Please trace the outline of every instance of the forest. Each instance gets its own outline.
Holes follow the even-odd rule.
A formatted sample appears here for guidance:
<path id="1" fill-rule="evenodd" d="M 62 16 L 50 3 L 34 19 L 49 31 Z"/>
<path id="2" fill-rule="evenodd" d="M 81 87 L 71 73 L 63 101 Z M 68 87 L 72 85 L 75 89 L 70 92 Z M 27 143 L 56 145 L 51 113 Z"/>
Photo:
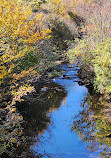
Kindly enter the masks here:
<path id="1" fill-rule="evenodd" d="M 105 129 L 105 136 L 111 136 L 111 69 L 111 0 L 1 0 L 0 3 L 0 104 L 0 112 L 1 116 L 0 121 L 0 126 L 1 157 L 17 157 L 18 153 L 14 152 L 22 145 L 28 142 L 22 126 L 24 118 L 19 110 L 19 104 L 25 108 L 24 102 L 28 102 L 32 95 L 36 96 L 39 105 L 41 101 L 41 95 L 43 98 L 47 94 L 41 94 L 41 91 L 45 91 L 50 81 L 54 78 L 61 75 L 59 68 L 60 63 L 66 63 L 75 64 L 80 68 L 77 73 L 78 77 L 82 80 L 79 83 L 86 86 L 92 94 L 101 97 L 94 105 L 102 109 L 103 106 L 108 107 L 108 111 L 103 110 L 105 114 L 105 121 L 101 126 L 102 130 L 100 127 L 101 121 L 98 121 L 98 129 L 104 131 Z M 50 102 L 49 106 L 51 107 L 52 103 L 56 104 L 52 108 L 59 103 L 62 95 L 65 97 L 66 94 L 60 94 L 63 92 L 58 92 L 60 96 L 56 96 L 56 91 L 60 91 L 60 86 L 58 89 L 54 87 L 54 93 L 50 90 L 46 100 L 46 104 Z M 79 123 L 76 119 L 74 128 L 79 131 L 79 135 L 81 131 L 78 126 Z M 91 104 L 88 110 L 93 109 L 94 106 Z M 111 145 L 111 137 L 108 141 L 109 145 Z M 29 111 L 33 106 L 29 105 Z M 40 113 L 44 113 L 41 108 Z M 102 105 L 99 107 L 100 100 Z M 39 113 L 38 115 L 36 119 L 39 119 Z M 99 137 L 102 134 L 98 132 Z M 92 98 L 87 102 L 91 102 Z M 48 111 L 46 107 L 43 108 Z M 37 123 L 41 125 L 41 122 Z M 25 156 L 30 157 L 32 156 Z"/>

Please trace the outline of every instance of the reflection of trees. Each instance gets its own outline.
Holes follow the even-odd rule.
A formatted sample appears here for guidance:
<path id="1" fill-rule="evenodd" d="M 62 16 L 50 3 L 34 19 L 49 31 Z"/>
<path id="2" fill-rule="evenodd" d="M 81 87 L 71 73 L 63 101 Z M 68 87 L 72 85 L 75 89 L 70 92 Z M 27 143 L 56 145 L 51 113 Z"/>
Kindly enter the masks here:
<path id="1" fill-rule="evenodd" d="M 3 158 L 8 158 L 12 157 L 12 156 L 21 140 L 23 141 L 24 138 L 22 134 L 22 126 L 21 128 L 22 117 L 16 110 L 16 108 L 11 107 L 6 110 L 3 109 L 1 113 L 1 117 L 2 116 L 4 116 L 4 118 L 2 117 L 2 119 L 0 121 L 0 157 Z M 5 115 L 3 115 L 4 113 L 2 112 L 5 112 Z"/>
<path id="2" fill-rule="evenodd" d="M 73 124 L 72 130 L 76 130 L 79 135 L 80 139 L 81 139 L 86 142 L 87 148 L 93 151 L 100 151 L 100 147 L 102 152 L 100 154 L 102 157 L 106 156 L 106 157 L 111 154 L 109 150 L 111 149 L 109 149 L 111 146 L 111 138 L 106 137 L 107 135 L 111 133 L 111 123 L 106 120 L 102 115 L 103 108 L 103 103 L 99 101 L 99 97 L 91 96 L 90 97 L 88 96 L 84 101 L 81 106 L 82 106 L 82 110 L 79 113 L 75 118 Z"/>
<path id="3" fill-rule="evenodd" d="M 22 125 L 24 133 L 25 141 L 22 146 L 22 143 L 17 150 L 17 155 L 21 155 L 21 153 L 23 154 L 22 157 L 34 157 L 34 155 L 29 151 L 31 144 L 33 144 L 34 141 L 40 143 L 39 140 L 38 134 L 41 135 L 47 127 L 50 122 L 50 116 L 47 115 L 48 112 L 54 109 L 59 107 L 62 100 L 66 95 L 66 94 L 62 88 L 58 85 L 54 83 L 50 85 L 48 85 L 48 90 L 42 92 L 41 91 L 39 95 L 35 94 L 35 96 L 33 95 L 29 95 L 28 101 L 17 105 L 17 107 L 23 117 L 24 121 L 23 125 Z M 37 156 L 40 157 L 40 156 L 41 155 Z M 29 100 L 30 97 L 30 102 Z"/>

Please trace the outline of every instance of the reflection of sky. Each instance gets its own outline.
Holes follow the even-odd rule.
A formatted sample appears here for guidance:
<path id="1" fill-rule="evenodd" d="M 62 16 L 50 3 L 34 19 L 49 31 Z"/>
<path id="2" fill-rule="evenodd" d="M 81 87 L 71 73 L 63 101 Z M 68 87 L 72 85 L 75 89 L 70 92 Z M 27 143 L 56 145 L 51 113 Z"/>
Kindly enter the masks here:
<path id="1" fill-rule="evenodd" d="M 80 140 L 79 137 L 76 132 L 72 133 L 71 131 L 71 127 L 74 116 L 78 114 L 81 109 L 80 105 L 82 100 L 87 93 L 87 89 L 83 86 L 79 86 L 77 82 L 75 82 L 73 81 L 75 80 L 58 78 L 54 80 L 55 83 L 59 83 L 60 84 L 66 89 L 67 93 L 67 97 L 63 99 L 63 100 L 59 109 L 57 109 L 53 112 L 51 112 L 51 122 L 48 127 L 40 138 L 40 143 L 38 146 L 36 142 L 32 147 L 34 152 L 38 152 L 45 155 L 44 156 L 44 157 L 48 157 L 44 154 L 44 151 L 47 153 L 51 154 L 55 154 L 51 157 L 56 158 L 97 158 L 98 153 L 91 153 L 91 151 L 88 151 L 85 143 Z M 76 71 L 78 70 L 74 71 L 74 68 L 67 68 L 66 66 L 66 72 L 65 74 L 71 75 L 78 72 Z"/>

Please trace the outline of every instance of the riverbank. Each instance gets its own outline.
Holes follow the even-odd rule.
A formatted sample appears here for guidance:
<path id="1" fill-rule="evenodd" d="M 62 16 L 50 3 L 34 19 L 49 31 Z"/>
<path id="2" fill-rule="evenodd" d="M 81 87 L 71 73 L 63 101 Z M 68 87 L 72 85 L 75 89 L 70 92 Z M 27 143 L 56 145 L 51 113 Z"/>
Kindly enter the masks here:
<path id="1" fill-rule="evenodd" d="M 95 90 L 94 86 L 95 74 L 93 70 L 89 68 L 84 67 L 86 66 L 81 66 L 80 70 L 79 68 L 77 75 L 79 79 L 80 77 L 80 81 L 78 81 L 79 86 L 80 85 L 84 85 L 88 88 L 89 94 L 96 97 L 96 95 L 98 99 L 97 102 L 100 100 L 100 102 L 102 110 L 103 117 L 108 121 L 111 122 L 111 94 L 102 94 L 98 91 Z"/>

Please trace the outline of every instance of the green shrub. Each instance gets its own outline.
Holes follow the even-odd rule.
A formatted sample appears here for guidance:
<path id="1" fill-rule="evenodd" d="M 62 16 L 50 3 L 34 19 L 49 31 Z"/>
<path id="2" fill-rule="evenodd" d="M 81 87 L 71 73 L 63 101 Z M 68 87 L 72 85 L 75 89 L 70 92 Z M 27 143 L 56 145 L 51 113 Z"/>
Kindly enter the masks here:
<path id="1" fill-rule="evenodd" d="M 102 93 L 110 93 L 111 91 L 111 43 L 109 38 L 105 39 L 102 43 L 97 44 L 97 45 L 94 51 L 94 59 L 92 60 L 94 67 L 94 71 L 96 75 L 95 82 L 95 87 L 97 87 L 101 94 Z"/>
<path id="2" fill-rule="evenodd" d="M 76 45 L 74 49 L 70 50 L 67 52 L 67 56 L 68 56 L 71 62 L 78 61 L 81 65 L 85 65 L 89 66 L 89 70 L 91 66 L 92 68 L 93 66 L 93 70 L 95 74 L 94 84 L 95 90 L 99 91 L 102 94 L 107 93 L 111 93 L 111 45 L 110 38 L 105 38 L 103 42 L 96 44 L 92 42 L 90 42 L 90 39 L 86 40 L 86 39 L 80 41 L 76 41 Z"/>

